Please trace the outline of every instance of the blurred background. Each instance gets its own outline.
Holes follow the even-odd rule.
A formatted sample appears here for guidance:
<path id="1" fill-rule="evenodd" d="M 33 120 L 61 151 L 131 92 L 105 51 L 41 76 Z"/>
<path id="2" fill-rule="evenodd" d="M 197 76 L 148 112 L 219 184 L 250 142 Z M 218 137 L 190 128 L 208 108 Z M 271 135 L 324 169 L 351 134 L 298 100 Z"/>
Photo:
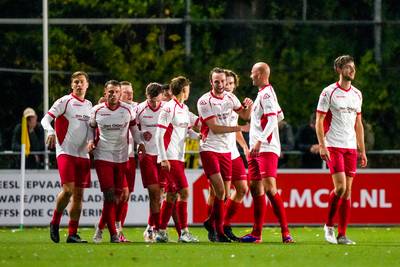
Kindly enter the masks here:
<path id="1" fill-rule="evenodd" d="M 134 97 L 136 102 L 143 102 L 145 85 L 154 81 L 166 83 L 176 75 L 186 75 L 193 83 L 188 105 L 195 114 L 197 99 L 209 89 L 208 73 L 215 66 L 232 69 L 240 75 L 240 85 L 236 92 L 240 99 L 246 96 L 255 98 L 258 90 L 252 86 L 249 76 L 252 65 L 258 61 L 267 62 L 271 67 L 270 82 L 274 87 L 285 115 L 285 123 L 281 126 L 283 153 L 280 168 L 312 168 L 304 164 L 304 154 L 308 153 L 312 144 L 311 132 L 304 129 L 312 127 L 312 114 L 316 107 L 319 95 L 323 88 L 337 80 L 333 67 L 333 61 L 338 55 L 347 54 L 354 56 L 357 69 L 356 78 L 353 84 L 363 92 L 363 115 L 365 123 L 369 163 L 372 168 L 392 168 L 400 166 L 400 86 L 400 6 L 396 0 L 324 0 L 271 1 L 261 0 L 150 0 L 48 0 L 48 33 L 49 105 L 62 96 L 70 92 L 70 75 L 79 69 L 89 73 L 91 83 L 86 97 L 95 104 L 103 92 L 103 84 L 111 79 L 132 81 L 134 88 Z M 43 89 L 43 9 L 42 0 L 0 0 L 0 77 L 2 90 L 0 121 L 0 168 L 18 168 L 18 146 L 13 145 L 19 138 L 16 128 L 26 107 L 34 108 L 39 122 L 44 112 Z M 33 168 L 43 168 L 44 164 L 41 158 Z M 38 157 L 42 150 L 39 146 Z"/>

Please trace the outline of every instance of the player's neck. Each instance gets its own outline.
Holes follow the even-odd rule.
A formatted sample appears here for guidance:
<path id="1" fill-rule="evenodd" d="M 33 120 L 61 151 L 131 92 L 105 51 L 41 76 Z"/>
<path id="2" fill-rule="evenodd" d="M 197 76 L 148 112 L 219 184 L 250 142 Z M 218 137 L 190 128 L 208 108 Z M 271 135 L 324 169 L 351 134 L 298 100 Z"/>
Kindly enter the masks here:
<path id="1" fill-rule="evenodd" d="M 182 104 L 183 104 L 185 100 L 183 95 L 181 94 L 178 95 L 173 97 L 175 100 L 176 98 L 176 101 Z"/>
<path id="2" fill-rule="evenodd" d="M 82 101 L 85 99 L 85 95 L 83 94 L 77 94 L 73 92 L 72 95 L 76 98 Z"/>
<path id="3" fill-rule="evenodd" d="M 149 100 L 148 103 L 151 108 L 156 109 L 159 105 L 161 102 L 158 102 Z"/>
<path id="4" fill-rule="evenodd" d="M 349 81 L 340 77 L 339 82 L 338 80 L 338 85 L 342 88 L 346 90 L 348 90 L 351 86 L 351 81 Z"/>

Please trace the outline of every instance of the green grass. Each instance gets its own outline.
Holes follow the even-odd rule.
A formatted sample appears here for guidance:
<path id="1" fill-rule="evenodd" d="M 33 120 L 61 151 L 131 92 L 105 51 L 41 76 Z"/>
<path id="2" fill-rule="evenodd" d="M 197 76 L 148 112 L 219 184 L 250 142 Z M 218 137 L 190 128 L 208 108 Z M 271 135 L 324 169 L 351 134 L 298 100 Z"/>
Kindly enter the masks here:
<path id="1" fill-rule="evenodd" d="M 331 245 L 324 242 L 322 228 L 299 227 L 291 229 L 293 236 L 296 240 L 295 244 L 285 245 L 281 243 L 279 228 L 273 228 L 265 227 L 263 234 L 263 244 L 241 244 L 237 243 L 227 244 L 211 243 L 207 241 L 205 229 L 199 228 L 191 228 L 192 232 L 199 237 L 202 242 L 195 244 L 182 244 L 174 242 L 166 244 L 147 244 L 142 241 L 143 228 L 127 228 L 125 232 L 127 237 L 137 242 L 126 244 L 109 244 L 108 238 L 101 244 L 65 244 L 66 229 L 61 229 L 61 243 L 57 244 L 52 243 L 49 238 L 48 228 L 28 228 L 21 231 L 13 231 L 8 228 L 0 228 L 0 266 L 97 266 L 206 266 L 230 266 L 234 267 L 243 266 L 249 267 L 258 266 L 349 266 L 400 266 L 400 227 L 374 228 L 349 228 L 348 233 L 349 237 L 358 243 L 354 246 Z M 80 232 L 81 237 L 91 241 L 93 229 L 83 228 Z M 251 228 L 234 228 L 236 234 L 247 234 Z M 170 229 L 170 238 L 176 241 L 175 231 Z"/>

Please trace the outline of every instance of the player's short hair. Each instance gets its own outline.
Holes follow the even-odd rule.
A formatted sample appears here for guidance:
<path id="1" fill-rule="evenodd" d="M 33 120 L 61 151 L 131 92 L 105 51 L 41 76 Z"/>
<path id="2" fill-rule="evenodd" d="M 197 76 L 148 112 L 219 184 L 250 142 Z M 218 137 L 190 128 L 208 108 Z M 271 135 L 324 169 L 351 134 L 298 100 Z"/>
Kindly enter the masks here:
<path id="1" fill-rule="evenodd" d="M 146 88 L 146 95 L 147 95 L 152 98 L 155 97 L 156 97 L 162 93 L 162 85 L 158 83 L 154 82 L 148 84 Z"/>
<path id="2" fill-rule="evenodd" d="M 211 82 L 212 78 L 212 74 L 215 73 L 219 73 L 217 74 L 221 73 L 226 74 L 224 69 L 217 67 L 216 67 L 212 69 L 209 74 L 209 79 Z"/>
<path id="3" fill-rule="evenodd" d="M 337 73 L 337 69 L 341 69 L 347 64 L 350 62 L 354 62 L 354 58 L 352 56 L 348 55 L 343 55 L 338 57 L 337 57 L 334 62 L 334 69 Z"/>
<path id="4" fill-rule="evenodd" d="M 71 76 L 71 81 L 72 83 L 73 79 L 77 78 L 79 76 L 84 76 L 87 82 L 89 82 L 89 75 L 85 72 L 81 71 L 78 71 L 74 72 Z"/>
<path id="5" fill-rule="evenodd" d="M 170 83 L 170 87 L 173 95 L 177 96 L 178 95 L 182 92 L 183 88 L 189 85 L 190 85 L 190 80 L 183 76 L 179 76 L 174 78 L 173 78 Z"/>
<path id="6" fill-rule="evenodd" d="M 121 86 L 125 85 L 126 86 L 132 86 L 132 83 L 128 81 L 121 81 L 120 84 Z"/>
<path id="7" fill-rule="evenodd" d="M 226 77 L 233 77 L 234 79 L 235 87 L 238 87 L 239 85 L 239 76 L 234 72 L 232 70 L 226 69 L 225 71 Z"/>
<path id="8" fill-rule="evenodd" d="M 110 80 L 106 82 L 104 86 L 104 90 L 105 89 L 109 86 L 108 85 L 116 86 L 120 87 L 121 86 L 119 81 L 115 80 Z"/>
<path id="9" fill-rule="evenodd" d="M 167 84 L 163 84 L 162 87 L 162 91 L 166 91 L 170 89 L 170 84 L 166 83 Z"/>

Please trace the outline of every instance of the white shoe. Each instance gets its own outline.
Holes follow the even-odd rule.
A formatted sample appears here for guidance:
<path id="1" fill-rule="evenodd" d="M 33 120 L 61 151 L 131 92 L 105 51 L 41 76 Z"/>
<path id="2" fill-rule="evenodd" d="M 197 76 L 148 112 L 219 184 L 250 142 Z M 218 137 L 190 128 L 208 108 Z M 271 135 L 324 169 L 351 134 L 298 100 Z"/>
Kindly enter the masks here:
<path id="1" fill-rule="evenodd" d="M 166 243 L 170 240 L 168 240 L 168 235 L 166 230 L 162 230 L 160 229 L 156 234 L 155 239 L 157 243 Z"/>
<path id="2" fill-rule="evenodd" d="M 179 239 L 179 242 L 188 243 L 195 243 L 199 242 L 199 239 L 191 234 L 189 231 L 182 231 L 181 235 Z"/>
<path id="3" fill-rule="evenodd" d="M 354 245 L 357 243 L 349 239 L 345 236 L 341 236 L 337 238 L 337 242 L 338 244 L 349 245 Z"/>
<path id="4" fill-rule="evenodd" d="M 103 236 L 103 230 L 102 230 L 99 228 L 97 222 L 95 225 L 95 233 L 93 237 L 93 242 L 97 244 L 102 242 Z"/>
<path id="5" fill-rule="evenodd" d="M 147 226 L 147 227 L 143 233 L 144 241 L 147 243 L 154 243 L 155 241 L 155 234 L 153 228 L 151 226 Z"/>
<path id="6" fill-rule="evenodd" d="M 332 244 L 338 244 L 338 242 L 336 238 L 335 231 L 333 225 L 332 227 L 325 225 L 324 224 L 325 240 L 328 242 Z"/>

